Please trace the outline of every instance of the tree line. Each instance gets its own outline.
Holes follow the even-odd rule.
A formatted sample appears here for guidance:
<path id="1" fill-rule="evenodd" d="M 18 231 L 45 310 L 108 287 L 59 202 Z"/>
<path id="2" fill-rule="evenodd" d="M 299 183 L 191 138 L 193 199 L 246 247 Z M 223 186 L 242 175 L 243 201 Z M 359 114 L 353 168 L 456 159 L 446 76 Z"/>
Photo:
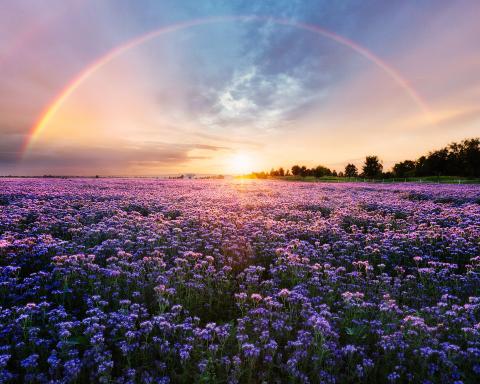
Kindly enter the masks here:
<path id="1" fill-rule="evenodd" d="M 295 165 L 286 170 L 282 167 L 277 169 L 273 169 L 269 172 L 256 172 L 252 173 L 253 177 L 261 178 L 285 176 L 294 176 L 305 177 L 309 176 L 318 177 L 332 176 L 349 177 L 378 178 L 390 178 L 395 177 L 400 178 L 434 176 L 445 176 L 480 177 L 480 138 L 466 139 L 458 143 L 454 142 L 443 148 L 430 152 L 426 155 L 422 156 L 415 160 L 406 160 L 396 163 L 390 171 L 384 173 L 382 161 L 375 155 L 366 156 L 360 170 L 355 164 L 350 163 L 345 166 L 344 170 L 338 173 L 324 166 L 320 165 L 310 168 L 303 165 Z"/>

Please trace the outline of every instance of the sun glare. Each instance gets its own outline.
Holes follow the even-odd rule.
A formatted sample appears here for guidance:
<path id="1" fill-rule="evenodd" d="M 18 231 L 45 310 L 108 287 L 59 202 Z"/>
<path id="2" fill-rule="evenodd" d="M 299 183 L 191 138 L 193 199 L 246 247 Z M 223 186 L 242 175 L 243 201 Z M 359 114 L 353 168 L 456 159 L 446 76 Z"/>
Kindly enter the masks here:
<path id="1" fill-rule="evenodd" d="M 230 172 L 236 175 L 241 175 L 250 173 L 252 170 L 253 162 L 251 157 L 244 153 L 238 153 L 231 157 L 229 166 Z"/>

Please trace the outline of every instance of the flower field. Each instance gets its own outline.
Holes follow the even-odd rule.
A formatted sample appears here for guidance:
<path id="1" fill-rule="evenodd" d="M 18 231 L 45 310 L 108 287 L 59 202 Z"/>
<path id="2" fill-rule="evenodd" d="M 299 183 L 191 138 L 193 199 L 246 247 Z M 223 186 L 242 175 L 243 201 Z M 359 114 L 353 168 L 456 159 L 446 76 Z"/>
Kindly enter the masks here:
<path id="1" fill-rule="evenodd" d="M 476 383 L 480 381 L 480 187 L 455 185 L 294 183 L 267 181 L 115 179 L 1 179 L 0 184 L 0 383 L 367 383 Z"/>

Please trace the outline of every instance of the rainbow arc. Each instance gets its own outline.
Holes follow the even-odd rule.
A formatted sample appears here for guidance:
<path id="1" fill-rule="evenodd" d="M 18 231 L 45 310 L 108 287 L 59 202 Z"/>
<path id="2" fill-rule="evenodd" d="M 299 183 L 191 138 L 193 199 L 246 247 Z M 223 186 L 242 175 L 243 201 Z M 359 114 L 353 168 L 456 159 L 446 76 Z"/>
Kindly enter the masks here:
<path id="1" fill-rule="evenodd" d="M 248 15 L 246 16 L 228 16 L 197 19 L 167 26 L 156 29 L 132 39 L 121 45 L 116 47 L 90 64 L 68 83 L 52 102 L 50 103 L 30 130 L 21 152 L 22 156 L 26 153 L 67 99 L 92 75 L 101 68 L 131 49 L 160 36 L 170 33 L 202 25 L 225 22 L 270 22 L 281 25 L 302 29 L 322 36 L 351 49 L 371 62 L 379 68 L 399 86 L 429 119 L 431 115 L 430 108 L 411 84 L 393 67 L 366 48 L 340 35 L 316 25 L 297 22 L 290 20 Z"/>

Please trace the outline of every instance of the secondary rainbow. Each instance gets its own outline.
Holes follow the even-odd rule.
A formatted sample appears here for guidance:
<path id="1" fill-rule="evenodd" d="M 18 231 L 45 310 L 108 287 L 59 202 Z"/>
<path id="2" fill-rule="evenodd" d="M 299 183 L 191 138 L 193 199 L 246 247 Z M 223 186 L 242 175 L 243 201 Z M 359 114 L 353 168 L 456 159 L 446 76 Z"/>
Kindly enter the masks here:
<path id="1" fill-rule="evenodd" d="M 165 34 L 197 26 L 214 23 L 238 21 L 239 22 L 272 22 L 276 24 L 297 28 L 319 34 L 353 50 L 373 63 L 397 83 L 429 119 L 431 115 L 428 105 L 402 75 L 394 68 L 369 50 L 346 38 L 316 25 L 296 22 L 290 20 L 248 15 L 246 16 L 228 16 L 197 19 L 167 26 L 159 28 L 132 39 L 110 51 L 89 65 L 67 84 L 54 100 L 47 107 L 31 129 L 21 151 L 22 157 L 28 150 L 39 136 L 50 120 L 77 88 L 99 69 L 127 51 L 152 39 Z"/>

